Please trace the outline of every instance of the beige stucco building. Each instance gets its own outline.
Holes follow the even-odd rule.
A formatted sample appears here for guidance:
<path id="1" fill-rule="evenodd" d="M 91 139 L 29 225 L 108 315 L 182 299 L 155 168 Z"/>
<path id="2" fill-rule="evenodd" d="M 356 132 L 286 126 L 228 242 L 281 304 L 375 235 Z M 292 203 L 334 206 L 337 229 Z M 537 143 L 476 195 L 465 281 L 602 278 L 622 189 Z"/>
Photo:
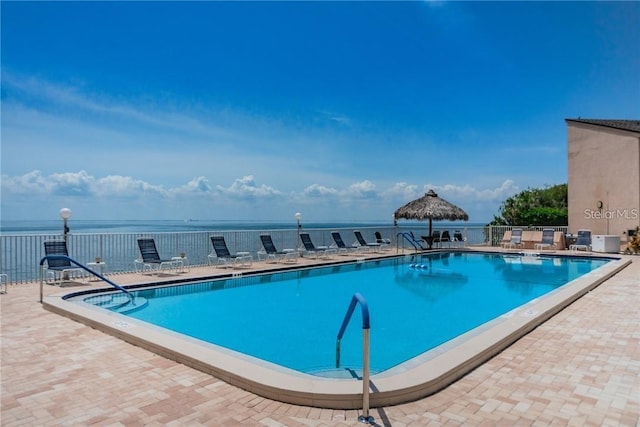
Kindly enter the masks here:
<path id="1" fill-rule="evenodd" d="M 612 120 L 566 119 L 568 130 L 568 224 L 570 233 L 576 233 L 578 229 L 591 229 L 593 234 L 610 235 L 619 235 L 622 242 L 626 242 L 628 230 L 634 230 L 640 223 L 640 120 Z"/>

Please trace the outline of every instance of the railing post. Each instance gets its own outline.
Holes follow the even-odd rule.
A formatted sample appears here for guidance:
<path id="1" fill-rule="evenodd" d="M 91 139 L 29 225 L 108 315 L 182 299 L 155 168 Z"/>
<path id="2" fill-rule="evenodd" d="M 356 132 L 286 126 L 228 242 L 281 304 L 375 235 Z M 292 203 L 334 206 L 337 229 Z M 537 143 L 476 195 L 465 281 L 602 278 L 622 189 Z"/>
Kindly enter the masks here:
<path id="1" fill-rule="evenodd" d="M 363 377 L 362 375 L 363 383 L 363 414 L 358 419 L 359 422 L 364 423 L 373 424 L 374 418 L 369 415 L 369 391 L 370 387 L 369 380 L 370 367 L 369 365 L 370 333 L 370 329 L 363 329 Z"/>
<path id="2" fill-rule="evenodd" d="M 44 275 L 44 267 L 41 263 L 40 266 L 40 295 L 39 302 L 42 303 L 43 301 L 43 295 Z"/>

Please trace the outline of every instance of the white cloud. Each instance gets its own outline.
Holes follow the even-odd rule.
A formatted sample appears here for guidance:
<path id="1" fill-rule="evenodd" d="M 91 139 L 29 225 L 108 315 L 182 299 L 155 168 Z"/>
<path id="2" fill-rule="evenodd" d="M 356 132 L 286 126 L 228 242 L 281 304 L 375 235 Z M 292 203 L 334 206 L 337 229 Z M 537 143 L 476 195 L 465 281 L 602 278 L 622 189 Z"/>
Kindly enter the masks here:
<path id="1" fill-rule="evenodd" d="M 55 173 L 45 177 L 38 169 L 21 176 L 13 177 L 2 175 L 2 189 L 7 192 L 17 194 L 47 195 L 86 196 L 91 195 L 96 180 L 84 171 L 60 173 Z"/>
<path id="2" fill-rule="evenodd" d="M 269 198 L 282 196 L 283 193 L 274 188 L 264 184 L 257 186 L 253 175 L 247 175 L 234 181 L 231 186 L 226 188 L 219 185 L 216 187 L 220 194 L 239 199 L 264 198 Z"/>
<path id="3" fill-rule="evenodd" d="M 106 177 L 96 180 L 94 191 L 97 196 L 137 197 L 142 195 L 155 194 L 164 197 L 169 193 L 161 186 L 150 184 L 144 181 L 124 176 L 111 175 Z"/>
<path id="4" fill-rule="evenodd" d="M 203 176 L 199 177 L 195 178 L 190 181 L 184 186 L 180 187 L 180 191 L 190 192 L 195 193 L 210 193 L 214 191 L 208 180 Z"/>
<path id="5" fill-rule="evenodd" d="M 383 193 L 384 197 L 390 199 L 395 199 L 403 201 L 409 201 L 417 198 L 421 196 L 421 194 L 418 190 L 418 185 L 412 184 L 408 184 L 404 182 L 400 182 L 395 184 L 390 188 Z"/>
<path id="6" fill-rule="evenodd" d="M 364 180 L 364 181 L 353 184 L 349 186 L 348 190 L 348 194 L 353 197 L 366 198 L 372 198 L 377 195 L 376 190 L 376 186 L 372 182 L 368 180 Z"/>
<path id="7" fill-rule="evenodd" d="M 54 194 L 70 196 L 86 196 L 91 194 L 94 182 L 94 178 L 90 176 L 84 171 L 82 171 L 75 173 L 55 173 L 51 175 L 50 179 L 53 183 L 53 190 Z"/>
<path id="8" fill-rule="evenodd" d="M 129 177 L 119 176 L 109 176 L 97 179 L 83 170 L 76 172 L 55 173 L 45 176 L 40 171 L 36 170 L 15 178 L 3 174 L 1 183 L 3 193 L 18 194 L 73 196 L 93 197 L 112 196 L 124 197 L 129 196 L 137 197 L 150 193 L 166 197 L 167 193 L 162 187 Z"/>
<path id="9" fill-rule="evenodd" d="M 375 184 L 368 180 L 364 180 L 350 185 L 345 189 L 338 189 L 318 184 L 313 184 L 305 188 L 302 194 L 302 196 L 316 199 L 323 198 L 339 199 L 346 202 L 351 200 L 354 198 L 373 198 L 378 197 Z"/>
<path id="10" fill-rule="evenodd" d="M 38 169 L 21 176 L 11 177 L 3 174 L 1 184 L 3 193 L 9 192 L 15 194 L 45 194 L 50 193 L 53 186 L 53 183 L 45 178 Z"/>
<path id="11" fill-rule="evenodd" d="M 333 197 L 340 196 L 340 191 L 334 188 L 327 187 L 319 184 L 313 184 L 305 188 L 303 192 L 302 191 L 303 196 L 315 198 L 326 197 Z"/>
<path id="12" fill-rule="evenodd" d="M 450 184 L 441 185 L 429 184 L 423 185 L 424 193 L 432 189 L 444 198 L 449 197 L 453 199 L 479 201 L 501 201 L 518 192 L 519 189 L 512 180 L 505 180 L 499 187 L 491 189 L 478 189 L 469 184 L 462 185 L 462 186 Z"/>
<path id="13" fill-rule="evenodd" d="M 128 176 L 112 175 L 96 178 L 85 171 L 56 173 L 45 175 L 37 170 L 19 176 L 2 175 L 2 212 L 7 218 L 18 217 L 26 219 L 25 211 L 35 216 L 39 215 L 38 206 L 44 205 L 77 207 L 84 211 L 83 215 L 90 218 L 119 217 L 132 214 L 132 218 L 152 218 L 160 209 L 167 218 L 181 217 L 198 218 L 212 213 L 207 209 L 213 197 L 216 201 L 216 214 L 222 219 L 259 215 L 259 219 L 279 219 L 303 206 L 305 211 L 318 216 L 316 220 L 340 218 L 358 218 L 379 219 L 384 218 L 400 206 L 420 196 L 430 189 L 434 189 L 440 196 L 464 208 L 475 221 L 489 218 L 498 211 L 499 203 L 520 190 L 511 179 L 494 188 L 479 189 L 469 184 L 432 184 L 422 185 L 400 182 L 394 184 L 387 188 L 378 188 L 374 182 L 365 179 L 342 187 L 332 187 L 317 183 L 309 185 L 298 192 L 285 193 L 270 185 L 257 182 L 252 174 L 237 178 L 227 187 L 210 183 L 206 176 L 194 177 L 184 184 L 167 187 Z M 250 202 L 255 209 L 247 211 L 245 202 Z"/>

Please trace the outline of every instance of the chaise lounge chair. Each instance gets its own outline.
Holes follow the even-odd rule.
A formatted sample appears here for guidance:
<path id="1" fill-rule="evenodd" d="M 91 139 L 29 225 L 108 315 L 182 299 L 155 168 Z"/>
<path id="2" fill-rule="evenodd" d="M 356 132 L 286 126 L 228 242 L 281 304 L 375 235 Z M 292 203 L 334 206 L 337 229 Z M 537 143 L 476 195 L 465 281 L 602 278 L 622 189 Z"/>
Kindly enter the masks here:
<path id="1" fill-rule="evenodd" d="M 294 263 L 297 262 L 299 256 L 297 251 L 293 250 L 285 251 L 278 251 L 275 246 L 272 239 L 271 235 L 264 234 L 260 236 L 263 247 L 263 251 L 258 251 L 258 259 L 260 260 L 261 256 L 265 256 L 265 261 L 273 260 L 273 262 L 278 262 L 278 261 Z"/>
<path id="2" fill-rule="evenodd" d="M 380 232 L 375 230 L 374 235 L 376 239 L 376 243 L 379 243 L 380 245 L 381 250 L 385 250 L 390 248 L 391 246 L 391 240 L 387 238 L 383 238 Z"/>
<path id="3" fill-rule="evenodd" d="M 522 233 L 523 229 L 518 228 L 511 230 L 511 235 L 510 240 L 502 243 L 502 247 L 505 248 L 519 248 L 524 246 L 523 242 L 522 241 Z"/>
<path id="4" fill-rule="evenodd" d="M 307 253 L 316 258 L 330 258 L 332 254 L 338 252 L 334 249 L 322 246 L 317 248 L 312 241 L 309 233 L 300 233 L 300 238 L 304 247 L 304 253 Z"/>
<path id="5" fill-rule="evenodd" d="M 572 251 L 576 251 L 580 250 L 591 251 L 591 230 L 587 229 L 578 230 L 578 235 L 575 243 L 568 248 Z"/>
<path id="6" fill-rule="evenodd" d="M 535 250 L 552 249 L 550 248 L 556 249 L 556 246 L 554 240 L 555 231 L 552 229 L 543 229 L 541 242 L 535 244 Z"/>
<path id="7" fill-rule="evenodd" d="M 157 250 L 154 238 L 139 238 L 137 241 L 141 255 L 141 260 L 136 260 L 136 263 L 142 263 L 142 273 L 148 272 L 152 273 L 155 272 L 160 273 L 162 269 L 174 270 L 183 263 L 181 260 L 165 259 L 161 259 Z"/>
<path id="8" fill-rule="evenodd" d="M 332 231 L 331 234 L 334 240 L 335 244 L 335 248 L 338 254 L 347 255 L 352 251 L 358 250 L 361 247 L 353 245 L 347 247 L 338 231 Z"/>
<path id="9" fill-rule="evenodd" d="M 454 233 L 452 244 L 456 247 L 464 247 L 466 243 L 466 242 L 461 231 L 457 230 Z"/>
<path id="10" fill-rule="evenodd" d="M 208 255 L 209 264 L 211 265 L 212 261 L 215 260 L 216 265 L 223 264 L 223 268 L 229 266 L 234 268 L 239 264 L 242 266 L 250 266 L 253 260 L 253 258 L 249 252 L 239 252 L 235 254 L 231 254 L 227 246 L 224 236 L 210 236 L 214 251 L 214 253 Z"/>
<path id="11" fill-rule="evenodd" d="M 423 240 L 427 241 L 429 245 L 430 248 L 437 247 L 438 247 L 441 239 L 441 234 L 439 230 L 433 230 L 430 236 L 421 236 Z"/>
<path id="12" fill-rule="evenodd" d="M 60 284 L 66 280 L 76 277 L 81 277 L 84 275 L 84 271 L 80 268 L 74 267 L 68 259 L 47 259 L 47 282 Z M 54 241 L 44 241 L 45 254 L 48 256 L 51 255 L 58 255 L 69 256 L 66 241 L 62 240 L 58 240 Z"/>
<path id="13" fill-rule="evenodd" d="M 364 238 L 359 230 L 354 230 L 354 234 L 356 238 L 356 240 L 355 244 L 356 244 L 363 248 L 366 248 L 375 252 L 379 250 L 381 246 L 381 244 L 379 243 L 367 242 Z"/>
<path id="14" fill-rule="evenodd" d="M 442 236 L 440 231 L 438 230 L 433 230 L 429 236 L 420 236 L 423 242 L 425 242 L 428 244 L 428 248 L 431 249 L 435 246 L 436 247 L 440 247 L 440 245 L 442 241 Z M 448 233 L 448 232 L 446 232 L 448 237 L 447 237 L 450 241 L 450 237 Z"/>
<path id="15" fill-rule="evenodd" d="M 448 230 L 444 230 L 441 234 L 438 241 L 439 245 L 439 247 L 443 247 L 445 243 L 449 248 L 451 245 L 452 241 L 450 233 Z"/>

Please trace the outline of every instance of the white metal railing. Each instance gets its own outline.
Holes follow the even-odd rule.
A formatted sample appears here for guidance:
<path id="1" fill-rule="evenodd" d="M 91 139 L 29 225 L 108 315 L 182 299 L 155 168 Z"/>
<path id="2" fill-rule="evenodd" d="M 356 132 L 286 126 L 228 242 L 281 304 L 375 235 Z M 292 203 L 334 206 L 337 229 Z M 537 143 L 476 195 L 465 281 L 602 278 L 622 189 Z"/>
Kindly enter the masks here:
<path id="1" fill-rule="evenodd" d="M 353 313 L 357 305 L 360 305 L 362 314 L 363 348 L 363 366 L 362 370 L 363 396 L 363 404 L 362 415 L 357 419 L 362 423 L 373 424 L 374 418 L 369 414 L 370 374 L 370 317 L 367 300 L 357 291 L 353 296 L 337 335 L 336 348 L 336 369 L 340 368 L 340 348 L 341 340 L 350 321 Z"/>
<path id="2" fill-rule="evenodd" d="M 208 264 L 208 255 L 213 252 L 210 235 L 223 235 L 231 252 L 246 251 L 256 255 L 261 248 L 259 234 L 269 233 L 278 249 L 297 249 L 299 245 L 297 229 L 264 229 L 260 230 L 219 230 L 184 232 L 67 234 L 67 245 L 70 256 L 83 263 L 93 262 L 98 257 L 105 263 L 107 274 L 135 272 L 134 261 L 140 257 L 137 241 L 139 237 L 152 237 L 162 258 L 169 258 L 185 253 L 191 266 L 203 266 Z M 41 235 L 0 235 L 0 272 L 8 275 L 12 283 L 23 283 L 37 280 L 39 276 L 39 261 L 44 255 L 44 242 L 48 240 L 58 240 L 63 238 L 58 234 L 45 234 Z M 317 245 L 329 246 L 334 242 L 330 234 L 331 229 L 305 229 Z M 384 236 L 391 235 L 391 227 L 360 227 L 367 239 L 374 241 L 374 231 L 380 231 Z M 341 228 L 342 237 L 350 243 L 354 240 L 353 228 Z"/>
<path id="3" fill-rule="evenodd" d="M 511 230 L 515 228 L 520 228 L 524 230 L 537 231 L 542 231 L 543 229 L 550 228 L 556 231 L 560 231 L 564 233 L 568 233 L 568 226 L 493 226 L 489 227 L 486 227 L 486 236 L 485 240 L 488 246 L 500 246 L 503 237 L 506 231 Z"/>
<path id="4" fill-rule="evenodd" d="M 247 251 L 255 255 L 261 248 L 259 234 L 270 233 L 277 249 L 296 248 L 300 246 L 297 229 L 232 230 L 219 230 L 184 232 L 67 234 L 67 242 L 70 255 L 82 263 L 93 262 L 98 256 L 105 264 L 107 274 L 134 272 L 134 260 L 140 256 L 136 240 L 141 237 L 151 237 L 155 239 L 158 250 L 163 258 L 170 258 L 183 252 L 187 255 L 190 266 L 207 266 L 209 253 L 213 250 L 209 236 L 214 235 L 223 235 L 231 252 Z M 37 280 L 39 276 L 39 262 L 44 255 L 44 241 L 62 239 L 61 234 L 44 234 L 40 235 L 0 235 L 0 273 L 8 275 L 10 283 L 23 283 Z M 417 236 L 429 234 L 423 222 L 394 226 L 359 227 L 355 228 L 327 228 L 303 229 L 310 234 L 316 246 L 330 246 L 334 243 L 330 231 L 338 230 L 348 246 L 356 240 L 353 234 L 354 229 L 359 229 L 367 241 L 375 241 L 374 232 L 380 231 L 382 236 L 392 240 L 392 247 L 396 247 L 396 235 L 401 232 L 412 232 Z M 466 227 L 461 223 L 457 226 L 439 226 L 434 224 L 433 230 L 450 231 L 460 230 L 463 234 L 467 245 L 499 245 L 505 231 L 515 227 L 507 226 L 481 227 L 483 226 Z M 548 227 L 524 227 L 523 229 L 540 229 Z M 567 227 L 551 227 L 566 232 Z"/>

